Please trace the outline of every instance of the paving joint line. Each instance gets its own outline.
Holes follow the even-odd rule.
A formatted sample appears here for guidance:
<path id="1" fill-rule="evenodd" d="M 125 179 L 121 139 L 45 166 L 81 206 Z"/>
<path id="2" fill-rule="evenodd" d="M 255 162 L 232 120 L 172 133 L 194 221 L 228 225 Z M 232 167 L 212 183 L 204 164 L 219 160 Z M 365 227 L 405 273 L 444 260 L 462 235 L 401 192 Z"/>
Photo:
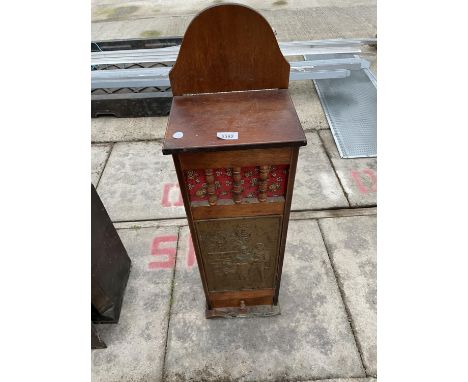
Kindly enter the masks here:
<path id="1" fill-rule="evenodd" d="M 145 142 L 160 142 L 164 141 L 164 137 L 160 137 L 162 138 L 150 138 L 144 139 L 146 138 L 125 139 L 121 140 L 95 141 L 91 140 L 91 145 L 100 145 L 107 144 L 124 143 Z M 308 129 L 304 129 L 304 133 L 312 133 L 316 132 L 317 133 L 320 131 L 329 131 L 331 130 L 327 127 L 323 128 L 319 128 L 319 129 L 312 128 Z"/>
<path id="2" fill-rule="evenodd" d="M 357 210 L 361 208 L 373 208 L 377 206 L 376 204 L 368 204 L 370 205 L 356 206 L 336 207 L 325 208 L 309 209 L 299 209 L 291 210 L 291 214 L 293 212 L 308 212 L 325 211 L 329 211 L 350 210 Z"/>
<path id="3" fill-rule="evenodd" d="M 344 289 L 343 284 L 336 270 L 336 267 L 332 258 L 330 249 L 325 238 L 323 230 L 321 226 L 320 220 L 318 220 L 318 227 L 321 234 L 322 238 L 330 263 L 340 295 L 347 317 L 354 340 L 355 340 L 356 348 L 358 352 L 365 375 L 365 377 L 373 377 L 367 370 L 364 363 L 363 352 L 361 344 L 358 338 L 357 333 L 352 315 L 350 310 L 346 302 L 344 294 Z"/>
<path id="4" fill-rule="evenodd" d="M 168 316 L 166 332 L 166 337 L 165 341 L 164 354 L 162 368 L 161 377 L 161 381 L 165 381 L 165 370 L 167 354 L 168 341 L 169 333 L 171 318 L 171 314 L 173 302 L 174 289 L 175 281 L 175 277 L 177 261 L 179 250 L 179 246 L 181 234 L 181 227 L 178 227 L 177 237 L 176 252 L 174 259 L 174 264 L 172 276 L 170 296 L 169 303 Z"/>
<path id="5" fill-rule="evenodd" d="M 183 219 L 187 219 L 187 217 L 186 216 L 182 217 L 168 217 L 149 219 L 140 219 L 120 220 L 116 220 L 111 222 L 115 224 L 122 223 L 131 223 L 135 222 L 136 223 L 153 222 L 169 220 L 176 220 Z"/>
<path id="6" fill-rule="evenodd" d="M 339 183 L 342 190 L 344 194 L 349 206 L 351 207 L 351 205 L 348 194 L 345 189 L 337 172 L 330 155 L 328 152 L 326 147 L 321 136 L 320 135 L 318 131 L 317 133 L 318 137 L 321 143 L 321 145 L 325 152 L 331 166 Z"/>
<path id="7" fill-rule="evenodd" d="M 111 143 L 110 149 L 108 154 L 104 162 L 104 165 L 96 183 L 95 189 L 97 190 L 98 187 L 101 179 L 102 177 L 108 162 L 112 152 L 113 151 L 114 143 Z"/>
<path id="8" fill-rule="evenodd" d="M 314 378 L 309 378 L 304 380 L 302 379 L 298 380 L 294 380 L 294 382 L 312 382 L 310 381 L 317 382 L 329 382 L 333 380 L 340 380 L 344 379 L 349 380 L 357 380 L 368 379 L 372 378 L 375 379 L 377 378 L 372 376 L 368 377 L 364 377 L 360 376 L 360 377 L 353 376 L 351 377 L 335 376 L 333 377 L 328 377 L 324 378 L 320 377 Z"/>
<path id="9" fill-rule="evenodd" d="M 193 14 L 163 15 L 143 16 L 139 17 L 139 16 L 131 18 L 112 18 L 100 20 L 91 20 L 92 25 L 93 24 L 103 23 L 116 22 L 128 22 L 145 20 L 152 19 L 173 18 L 191 17 L 195 17 L 198 13 L 193 13 Z M 93 13 L 92 9 L 90 13 Z"/>
<path id="10" fill-rule="evenodd" d="M 159 142 L 164 140 L 164 136 L 160 138 L 142 139 L 118 140 L 100 141 L 91 141 L 91 144 L 107 144 L 126 143 L 145 142 Z"/>
<path id="11" fill-rule="evenodd" d="M 164 140 L 164 136 L 160 138 L 153 138 L 143 139 L 145 138 L 140 139 L 138 138 L 134 139 L 114 140 L 91 140 L 91 144 L 93 145 L 106 144 L 125 143 L 144 142 L 161 142 Z M 304 133 L 310 133 L 322 131 L 328 131 L 331 129 L 327 128 L 310 128 L 306 129 L 303 129 Z"/>
<path id="12" fill-rule="evenodd" d="M 341 208 L 316 209 L 310 210 L 292 210 L 290 218 L 292 220 L 298 220 L 317 219 L 362 216 L 374 215 L 378 214 L 375 210 L 377 206 L 375 205 L 368 205 L 370 206 L 365 206 Z M 134 223 L 146 223 L 167 221 L 174 220 L 172 221 L 178 220 L 187 219 L 186 215 L 181 217 L 166 217 L 150 219 L 141 219 L 119 220 L 112 221 L 113 224 Z M 302 217 L 298 214 L 308 214 L 306 213 L 315 214 L 326 213 L 330 213 L 330 216 Z M 126 228 L 118 228 L 121 229 L 125 229 L 142 228 L 140 227 L 130 227 Z"/>
<path id="13" fill-rule="evenodd" d="M 164 140 L 164 136 L 160 138 L 154 138 L 142 139 L 136 138 L 136 139 L 114 140 L 103 140 L 99 141 L 95 140 L 91 140 L 91 144 L 93 145 L 106 144 L 125 143 L 146 142 L 161 142 Z M 312 128 L 308 129 L 304 129 L 304 133 L 310 133 L 322 131 L 326 131 L 331 130 L 328 128 Z"/>
<path id="14" fill-rule="evenodd" d="M 305 132 L 303 133 L 316 132 L 324 130 L 331 130 L 328 128 L 307 128 L 302 130 Z"/>
<path id="15" fill-rule="evenodd" d="M 314 210 L 296 211 L 291 211 L 290 220 L 308 220 L 315 219 L 338 218 L 349 217 L 377 215 L 377 206 L 367 206 L 365 207 L 337 208 L 337 209 Z"/>

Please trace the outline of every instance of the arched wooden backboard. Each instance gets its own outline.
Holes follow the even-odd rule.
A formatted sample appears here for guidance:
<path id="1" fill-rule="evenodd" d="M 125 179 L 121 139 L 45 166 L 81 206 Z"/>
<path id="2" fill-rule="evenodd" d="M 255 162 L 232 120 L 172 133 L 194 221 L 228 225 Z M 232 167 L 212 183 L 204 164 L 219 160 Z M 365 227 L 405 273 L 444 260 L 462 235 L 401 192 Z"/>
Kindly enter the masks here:
<path id="1" fill-rule="evenodd" d="M 281 52 L 272 29 L 266 20 L 259 13 L 248 7 L 236 4 L 222 4 L 205 9 L 192 20 L 185 34 L 176 63 L 169 74 L 172 90 L 174 96 L 189 94 L 222 92 L 267 89 L 288 89 L 290 67 Z"/>

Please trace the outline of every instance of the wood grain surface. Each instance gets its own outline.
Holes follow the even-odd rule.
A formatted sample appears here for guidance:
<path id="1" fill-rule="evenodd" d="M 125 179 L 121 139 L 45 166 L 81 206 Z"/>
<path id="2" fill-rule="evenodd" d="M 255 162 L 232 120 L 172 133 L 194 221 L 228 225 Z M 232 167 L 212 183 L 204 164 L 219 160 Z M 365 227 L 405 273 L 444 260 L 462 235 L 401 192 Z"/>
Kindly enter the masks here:
<path id="1" fill-rule="evenodd" d="M 282 214 L 284 209 L 284 201 L 273 202 L 244 204 L 219 205 L 211 206 L 200 206 L 192 208 L 192 214 L 194 220 L 210 219 L 215 218 L 239 217 L 246 216 L 260 216 L 278 214 Z"/>
<path id="2" fill-rule="evenodd" d="M 306 145 L 307 141 L 290 96 L 287 89 L 272 90 L 237 92 L 174 97 L 163 147 L 163 154 L 172 154 L 180 152 L 188 152 L 262 148 Z M 238 132 L 238 140 L 224 140 L 217 137 L 217 132 Z M 174 132 L 183 132 L 183 137 L 178 139 L 173 137 Z"/>
<path id="3" fill-rule="evenodd" d="M 177 154 L 180 160 L 182 170 L 213 168 L 225 168 L 242 167 L 266 165 L 276 165 L 289 164 L 293 149 L 287 147 L 282 148 L 262 149 L 239 150 L 216 152 L 183 153 Z"/>
<path id="4" fill-rule="evenodd" d="M 205 9 L 193 19 L 185 33 L 177 60 L 169 74 L 173 95 L 177 96 L 187 94 L 221 92 L 264 89 L 288 88 L 290 66 L 282 54 L 272 29 L 264 17 L 249 7 L 236 4 L 222 4 Z"/>

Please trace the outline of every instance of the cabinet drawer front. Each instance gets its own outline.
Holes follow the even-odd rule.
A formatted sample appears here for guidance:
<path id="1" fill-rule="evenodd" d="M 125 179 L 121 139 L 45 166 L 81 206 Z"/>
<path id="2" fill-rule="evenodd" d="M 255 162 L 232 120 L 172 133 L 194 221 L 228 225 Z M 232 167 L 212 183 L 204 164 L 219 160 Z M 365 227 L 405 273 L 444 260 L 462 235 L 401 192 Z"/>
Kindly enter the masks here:
<path id="1" fill-rule="evenodd" d="M 290 163 L 294 149 L 289 147 L 282 148 L 258 149 L 209 152 L 195 153 L 184 153 L 178 154 L 180 165 L 182 170 L 214 168 L 220 167 L 225 168 L 253 166 L 266 165 L 278 165 Z"/>
<path id="2" fill-rule="evenodd" d="M 199 220 L 219 218 L 235 218 L 248 215 L 253 216 L 257 215 L 261 216 L 268 215 L 276 215 L 283 214 L 284 208 L 284 201 L 279 201 L 269 202 L 265 203 L 239 204 L 208 206 L 203 206 L 192 208 L 192 215 L 194 220 Z"/>

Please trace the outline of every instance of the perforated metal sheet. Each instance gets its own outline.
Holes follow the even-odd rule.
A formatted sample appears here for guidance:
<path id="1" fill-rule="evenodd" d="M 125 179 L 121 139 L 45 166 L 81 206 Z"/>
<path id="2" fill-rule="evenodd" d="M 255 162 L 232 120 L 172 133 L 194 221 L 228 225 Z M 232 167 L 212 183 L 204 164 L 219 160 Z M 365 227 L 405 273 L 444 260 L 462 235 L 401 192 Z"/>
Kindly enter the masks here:
<path id="1" fill-rule="evenodd" d="M 342 158 L 377 157 L 377 118 L 376 114 L 377 96 L 377 85 L 375 77 L 368 69 L 351 71 L 349 78 L 313 80 L 316 88 L 339 152 Z M 314 56 L 304 56 L 311 60 Z"/>

